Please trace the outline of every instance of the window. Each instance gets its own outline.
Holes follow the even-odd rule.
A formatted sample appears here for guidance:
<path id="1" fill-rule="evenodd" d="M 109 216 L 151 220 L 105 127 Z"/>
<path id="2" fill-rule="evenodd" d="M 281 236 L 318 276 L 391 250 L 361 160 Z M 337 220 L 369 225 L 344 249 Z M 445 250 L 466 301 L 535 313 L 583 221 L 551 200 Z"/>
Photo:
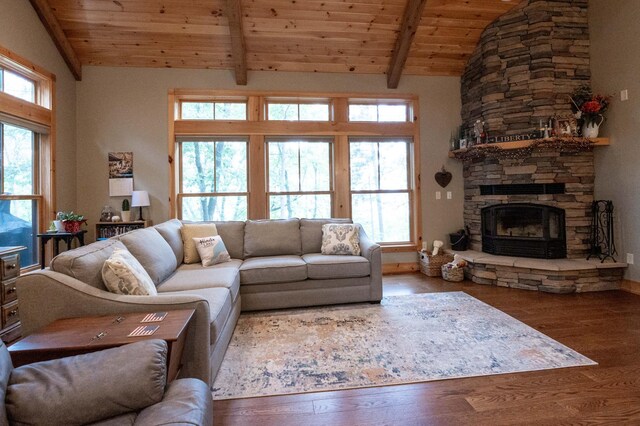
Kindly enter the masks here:
<path id="1" fill-rule="evenodd" d="M 2 162 L 0 172 L 0 222 L 0 246 L 26 246 L 27 250 L 20 253 L 22 267 L 38 263 L 35 237 L 38 232 L 38 189 L 36 183 L 36 167 L 38 159 L 35 144 L 36 135 L 29 130 L 0 122 L 0 149 Z"/>
<path id="2" fill-rule="evenodd" d="M 419 157 L 417 116 L 418 98 L 410 96 L 390 97 L 383 95 L 273 93 L 174 89 L 169 92 L 169 114 L 175 118 L 169 127 L 172 142 L 170 156 L 171 214 L 181 219 L 198 220 L 313 218 L 350 218 L 362 224 L 367 234 L 383 245 L 385 251 L 414 251 L 420 243 L 420 204 L 416 161 Z M 219 120 L 218 105 L 237 102 L 241 99 L 245 115 L 236 115 L 237 121 Z"/>
<path id="3" fill-rule="evenodd" d="M 35 103 L 36 86 L 36 82 L 21 75 L 6 69 L 0 68 L 0 91 L 32 103 Z"/>
<path id="4" fill-rule="evenodd" d="M 297 103 L 282 101 L 278 101 L 268 100 L 266 105 L 267 111 L 266 117 L 270 120 L 295 121 L 329 121 L 329 103 L 326 101 L 309 101 L 306 103 Z"/>
<path id="5" fill-rule="evenodd" d="M 225 138 L 203 141 L 184 141 L 180 143 L 181 172 L 179 197 L 181 206 L 181 218 L 188 220 L 200 221 L 221 220 L 247 220 L 247 141 L 236 138 Z"/>
<path id="6" fill-rule="evenodd" d="M 292 217 L 309 218 L 324 218 L 331 217 L 331 142 L 326 140 L 316 140 L 308 138 L 297 138 L 290 140 L 268 140 L 268 184 L 269 218 L 288 218 Z"/>
<path id="7" fill-rule="evenodd" d="M 181 103 L 181 115 L 182 119 L 211 120 L 246 120 L 246 102 L 185 102 L 187 101 Z"/>
<path id="8" fill-rule="evenodd" d="M 375 240 L 380 242 L 395 243 L 409 242 L 411 238 L 411 145 L 411 141 L 394 138 L 374 139 L 360 139 L 352 138 L 350 144 L 351 196 L 353 220 L 362 224 L 367 233 Z"/>
<path id="9" fill-rule="evenodd" d="M 369 103 L 353 103 L 349 105 L 349 121 L 359 122 L 403 122 L 410 121 L 410 109 L 407 103 L 393 104 L 387 104 L 377 103 L 373 104 Z"/>
<path id="10" fill-rule="evenodd" d="M 55 135 L 52 131 L 55 108 L 52 95 L 54 88 L 55 76 L 26 60 L 0 46 L 0 246 L 25 246 L 26 250 L 20 251 L 21 268 L 37 267 L 39 254 L 36 234 L 44 231 L 52 217 L 55 208 L 53 193 L 53 150 Z"/>

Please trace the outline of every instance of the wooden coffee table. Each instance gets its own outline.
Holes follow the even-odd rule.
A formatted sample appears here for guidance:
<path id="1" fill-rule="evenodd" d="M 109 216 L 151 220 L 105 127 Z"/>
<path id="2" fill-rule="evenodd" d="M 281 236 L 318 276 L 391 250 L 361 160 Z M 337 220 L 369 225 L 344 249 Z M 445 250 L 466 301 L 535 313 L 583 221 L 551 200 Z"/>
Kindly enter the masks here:
<path id="1" fill-rule="evenodd" d="M 132 313 L 101 316 L 59 319 L 19 341 L 8 348 L 13 363 L 15 367 L 31 363 L 87 353 L 124 345 L 146 339 L 162 339 L 168 343 L 167 367 L 167 380 L 172 381 L 176 377 L 181 365 L 181 359 L 187 330 L 187 326 L 195 311 L 191 309 L 166 311 L 166 316 L 161 322 L 141 322 L 149 313 Z M 140 326 L 160 326 L 153 334 L 145 336 L 128 337 L 130 333 Z"/>

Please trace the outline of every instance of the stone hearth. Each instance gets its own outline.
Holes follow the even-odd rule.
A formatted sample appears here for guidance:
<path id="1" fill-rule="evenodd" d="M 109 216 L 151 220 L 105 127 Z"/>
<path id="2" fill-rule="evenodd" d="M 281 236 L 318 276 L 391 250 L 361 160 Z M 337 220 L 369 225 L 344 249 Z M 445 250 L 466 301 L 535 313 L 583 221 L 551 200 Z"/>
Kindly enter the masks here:
<path id="1" fill-rule="evenodd" d="M 587 292 L 619 289 L 622 281 L 624 269 L 628 266 L 624 263 L 602 263 L 596 259 L 591 260 L 577 259 L 535 259 L 505 256 L 497 256 L 473 250 L 449 252 L 458 254 L 469 263 L 465 270 L 465 277 L 476 283 L 506 287 L 557 293 Z"/>

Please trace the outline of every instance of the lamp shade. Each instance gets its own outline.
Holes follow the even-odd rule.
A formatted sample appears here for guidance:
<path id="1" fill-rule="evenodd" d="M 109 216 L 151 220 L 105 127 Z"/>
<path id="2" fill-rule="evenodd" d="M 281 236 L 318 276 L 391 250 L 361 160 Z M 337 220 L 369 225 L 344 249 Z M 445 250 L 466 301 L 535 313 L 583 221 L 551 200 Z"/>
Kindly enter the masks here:
<path id="1" fill-rule="evenodd" d="M 137 207 L 150 206 L 150 202 L 148 192 L 146 191 L 132 191 L 132 197 L 131 206 L 133 207 Z"/>

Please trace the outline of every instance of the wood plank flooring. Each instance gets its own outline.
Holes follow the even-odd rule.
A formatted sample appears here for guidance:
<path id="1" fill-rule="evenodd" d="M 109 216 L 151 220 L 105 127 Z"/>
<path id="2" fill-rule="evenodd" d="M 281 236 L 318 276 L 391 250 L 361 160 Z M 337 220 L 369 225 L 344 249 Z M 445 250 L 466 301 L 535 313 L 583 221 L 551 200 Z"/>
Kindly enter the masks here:
<path id="1" fill-rule="evenodd" d="M 558 295 L 480 285 L 469 282 L 453 283 L 415 273 L 383 277 L 385 296 L 448 291 L 463 291 L 509 314 L 599 363 L 593 366 L 439 381 L 405 385 L 221 401 L 214 401 L 215 425 L 502 425 L 626 424 L 640 425 L 640 296 L 620 291 L 565 295 Z"/>

